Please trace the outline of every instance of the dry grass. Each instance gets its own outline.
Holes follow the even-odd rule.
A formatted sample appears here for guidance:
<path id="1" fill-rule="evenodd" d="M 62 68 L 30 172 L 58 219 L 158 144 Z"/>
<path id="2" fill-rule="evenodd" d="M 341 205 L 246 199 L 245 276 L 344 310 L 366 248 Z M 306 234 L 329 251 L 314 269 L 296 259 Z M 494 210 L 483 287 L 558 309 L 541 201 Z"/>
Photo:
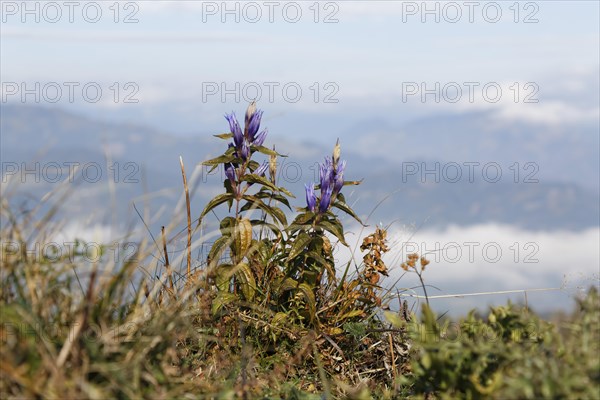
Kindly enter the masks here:
<path id="1" fill-rule="evenodd" d="M 325 324 L 318 329 L 278 320 L 278 316 L 267 307 L 240 301 L 227 304 L 218 314 L 213 312 L 217 290 L 208 284 L 205 271 L 196 272 L 193 279 L 173 280 L 165 238 L 160 254 L 146 242 L 139 242 L 136 253 L 125 259 L 115 259 L 106 248 L 103 255 L 84 253 L 84 244 L 60 251 L 60 258 L 41 251 L 54 235 L 52 219 L 42 216 L 36 223 L 32 215 L 15 215 L 3 198 L 2 253 L 0 301 L 2 307 L 1 398 L 170 398 L 204 398 L 236 396 L 241 398 L 307 396 L 311 393 L 368 397 L 373 392 L 394 392 L 395 378 L 408 370 L 408 350 L 405 336 L 400 330 L 392 330 L 374 314 L 373 302 L 382 302 L 371 288 L 368 292 L 360 285 L 366 276 L 348 277 L 322 304 L 318 312 Z M 156 269 L 163 272 L 159 280 L 146 277 L 138 271 Z M 361 312 L 355 312 L 358 298 L 366 294 L 370 300 Z"/>

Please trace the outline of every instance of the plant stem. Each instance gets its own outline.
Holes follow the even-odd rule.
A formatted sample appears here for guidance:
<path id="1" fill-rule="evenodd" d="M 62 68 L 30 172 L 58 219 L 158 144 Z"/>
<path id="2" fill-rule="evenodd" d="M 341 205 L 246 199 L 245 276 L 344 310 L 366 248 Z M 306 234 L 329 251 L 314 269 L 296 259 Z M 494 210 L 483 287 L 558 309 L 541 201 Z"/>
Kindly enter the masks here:
<path id="1" fill-rule="evenodd" d="M 421 283 L 422 287 L 423 288 L 426 301 L 426 303 L 429 307 L 429 302 L 428 295 L 426 289 L 426 287 L 422 278 L 422 274 L 418 271 L 416 271 L 416 272 L 418 276 Z M 416 268 L 414 269 L 416 270 Z"/>
<path id="2" fill-rule="evenodd" d="M 187 213 L 187 220 L 188 224 L 187 225 L 187 273 L 188 279 L 191 274 L 191 237 L 192 233 L 191 224 L 191 218 L 190 199 L 186 176 L 182 157 L 180 155 L 180 162 L 182 174 L 185 193 L 186 197 Z"/>

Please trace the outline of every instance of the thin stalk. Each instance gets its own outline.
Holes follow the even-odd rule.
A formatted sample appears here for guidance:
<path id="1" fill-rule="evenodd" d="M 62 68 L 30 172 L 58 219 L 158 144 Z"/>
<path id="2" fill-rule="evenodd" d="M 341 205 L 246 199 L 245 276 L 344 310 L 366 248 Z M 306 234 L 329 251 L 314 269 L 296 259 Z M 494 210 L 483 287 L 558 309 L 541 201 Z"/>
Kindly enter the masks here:
<path id="1" fill-rule="evenodd" d="M 182 174 L 184 188 L 186 197 L 187 213 L 187 223 L 188 221 L 187 228 L 187 275 L 189 279 L 191 272 L 191 238 L 192 234 L 191 223 L 191 212 L 189 191 L 182 157 L 180 155 L 180 163 Z"/>
<path id="2" fill-rule="evenodd" d="M 429 298 L 426 290 L 426 286 L 422 278 L 422 274 L 418 271 L 415 268 L 417 275 L 419 278 L 422 287 L 424 292 L 426 303 L 429 307 Z"/>
<path id="3" fill-rule="evenodd" d="M 166 227 L 162 226 L 161 230 L 163 246 L 163 250 L 165 258 L 165 267 L 167 271 L 169 282 L 171 292 L 173 292 L 173 287 L 172 272 L 170 266 L 167 249 L 166 237 L 165 232 L 165 228 Z"/>

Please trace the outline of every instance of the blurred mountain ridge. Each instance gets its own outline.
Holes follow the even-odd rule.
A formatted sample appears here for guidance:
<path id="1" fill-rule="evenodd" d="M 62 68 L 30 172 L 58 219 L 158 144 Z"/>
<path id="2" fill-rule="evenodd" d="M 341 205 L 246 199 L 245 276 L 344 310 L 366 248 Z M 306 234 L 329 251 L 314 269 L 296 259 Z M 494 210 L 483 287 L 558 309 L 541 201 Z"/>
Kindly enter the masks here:
<path id="1" fill-rule="evenodd" d="M 583 126 L 571 132 L 556 131 L 551 136 L 541 128 L 524 125 L 502 126 L 491 124 L 489 115 L 483 112 L 459 115 L 424 118 L 399 127 L 385 121 L 370 119 L 340 134 L 344 158 L 348 161 L 347 180 L 363 179 L 363 185 L 346 188 L 347 198 L 361 216 L 366 217 L 375 208 L 370 221 L 398 221 L 430 228 L 438 228 L 496 222 L 533 230 L 580 230 L 598 226 L 600 217 L 598 188 L 598 149 L 592 126 Z M 199 162 L 223 153 L 226 143 L 211 136 L 220 132 L 199 132 L 195 135 L 182 137 L 140 125 L 103 122 L 54 108 L 25 105 L 3 105 L 1 112 L 1 149 L 3 193 L 16 193 L 10 201 L 21 202 L 20 195 L 40 196 L 58 185 L 46 179 L 52 174 L 43 168 L 55 162 L 62 166 L 66 163 L 92 164 L 101 169 L 102 177 L 95 183 L 91 177 L 79 177 L 82 182 L 68 202 L 84 216 L 92 209 L 106 210 L 110 204 L 117 204 L 117 210 L 108 211 L 124 221 L 137 218 L 130 207 L 133 200 L 140 202 L 144 194 L 153 194 L 147 204 L 154 211 L 166 206 L 172 209 L 180 198 L 182 190 L 178 156 L 183 157 L 189 177 Z M 273 135 L 267 139 L 267 145 L 275 144 L 278 151 L 289 156 L 280 160 L 279 184 L 289 188 L 296 196 L 292 206 L 304 206 L 304 183 L 317 180 L 317 164 L 332 150 L 319 144 L 294 141 Z M 210 175 L 201 169 L 193 201 L 193 213 L 199 214 L 207 200 L 222 190 L 222 175 L 218 170 Z M 40 163 L 39 182 L 35 182 L 34 174 L 24 175 L 10 170 L 34 162 Z M 499 165 L 503 176 L 494 183 L 494 167 L 483 174 L 482 167 Z M 109 195 L 109 179 L 116 188 L 116 200 Z M 167 215 L 152 222 L 158 226 L 168 219 Z M 467 176 L 471 167 L 475 173 L 472 180 Z M 374 206 L 392 193 L 379 207 Z"/>

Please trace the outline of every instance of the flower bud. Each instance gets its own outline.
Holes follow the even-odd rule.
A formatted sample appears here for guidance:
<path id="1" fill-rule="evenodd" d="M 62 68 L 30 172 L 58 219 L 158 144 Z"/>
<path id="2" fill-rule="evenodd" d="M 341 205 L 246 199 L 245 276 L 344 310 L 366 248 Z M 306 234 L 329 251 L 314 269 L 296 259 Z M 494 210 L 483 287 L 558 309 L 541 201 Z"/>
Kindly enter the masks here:
<path id="1" fill-rule="evenodd" d="M 314 190 L 314 185 L 312 182 L 309 184 L 305 184 L 307 206 L 310 212 L 315 212 L 316 206 L 316 196 Z"/>

